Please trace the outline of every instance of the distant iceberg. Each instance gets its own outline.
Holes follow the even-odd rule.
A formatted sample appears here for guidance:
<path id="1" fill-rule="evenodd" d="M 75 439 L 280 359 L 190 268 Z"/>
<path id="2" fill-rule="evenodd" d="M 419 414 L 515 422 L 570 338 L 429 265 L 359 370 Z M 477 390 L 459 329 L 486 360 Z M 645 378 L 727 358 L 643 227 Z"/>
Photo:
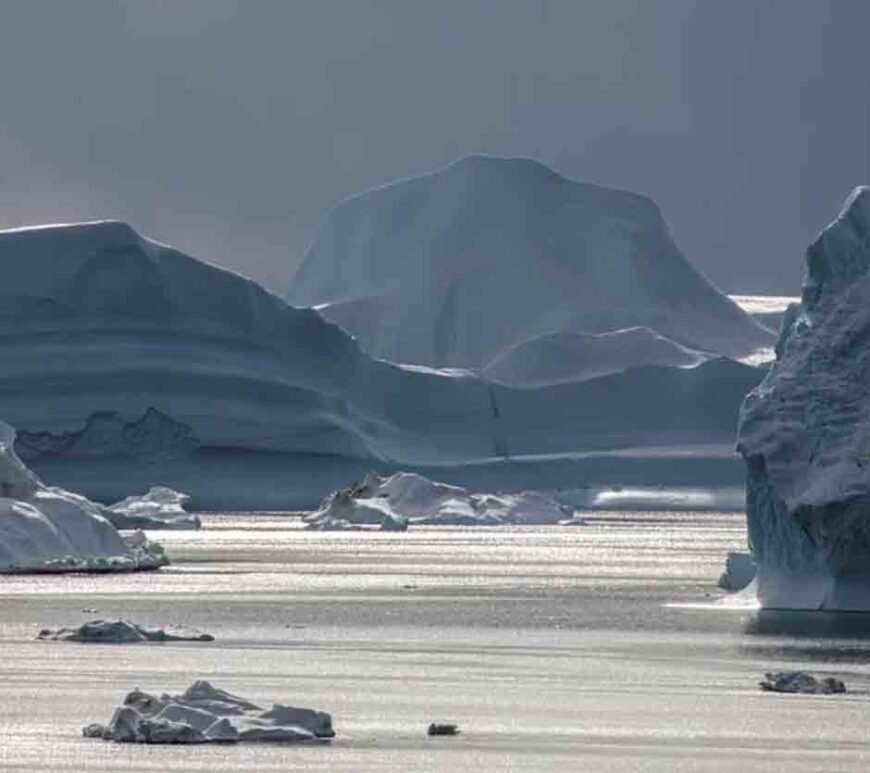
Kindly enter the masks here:
<path id="1" fill-rule="evenodd" d="M 104 509 L 103 513 L 118 529 L 200 529 L 201 522 L 198 516 L 186 512 L 183 505 L 190 500 L 190 496 L 167 487 L 157 486 L 151 488 L 145 495 L 131 496 Z"/>
<path id="2" fill-rule="evenodd" d="M 737 445 L 747 467 L 747 507 L 749 543 L 758 568 L 757 589 L 760 605 L 771 608 L 870 610 L 870 361 L 870 187 L 855 189 L 838 216 L 807 249 L 807 271 L 800 304 L 788 307 L 777 347 L 777 359 L 764 381 L 747 396 L 741 411 Z"/>
<path id="3" fill-rule="evenodd" d="M 552 369 L 543 379 L 509 386 L 467 370 L 401 366 L 370 357 L 350 335 L 312 309 L 294 308 L 249 280 L 142 237 L 124 222 L 100 222 L 0 232 L 0 261 L 5 267 L 0 293 L 0 402 L 3 418 L 18 428 L 17 451 L 45 479 L 108 503 L 159 484 L 190 495 L 191 510 L 311 509 L 330 491 L 374 468 L 383 475 L 410 469 L 441 480 L 460 481 L 473 467 L 501 477 L 486 489 L 507 487 L 521 470 L 529 471 L 528 489 L 554 487 L 598 471 L 604 464 L 629 471 L 619 482 L 649 477 L 649 461 L 600 456 L 597 462 L 563 464 L 562 458 L 646 446 L 690 446 L 698 459 L 709 446 L 730 446 L 737 405 L 763 375 L 755 368 L 684 345 L 659 340 L 660 333 L 630 329 L 606 339 L 598 370 L 581 361 L 559 362 L 559 353 L 575 351 L 564 341 L 539 341 L 517 351 L 509 366 L 521 369 L 542 355 Z M 705 329 L 730 330 L 730 319 L 753 340 L 758 328 L 697 276 L 686 286 L 703 287 L 701 307 L 724 309 L 725 321 L 709 322 Z M 710 458 L 705 467 L 719 477 L 740 475 L 734 455 Z M 642 354 L 660 344 L 667 364 L 652 364 Z M 652 206 L 627 194 L 615 197 L 649 213 Z M 583 351 L 600 348 L 596 332 L 582 339 Z M 525 310 L 503 294 L 512 316 L 524 317 Z"/>
<path id="4" fill-rule="evenodd" d="M 369 473 L 361 483 L 334 492 L 326 498 L 319 509 L 307 515 L 304 520 L 310 529 L 337 530 L 358 526 L 378 526 L 387 531 L 403 530 L 399 525 L 446 525 L 461 526 L 536 525 L 561 523 L 572 518 L 574 509 L 541 492 L 524 492 L 508 494 L 475 494 L 461 487 L 434 482 L 420 475 L 409 473 L 398 473 L 386 478 Z"/>
<path id="5" fill-rule="evenodd" d="M 502 383 L 543 383 L 549 375 L 557 382 L 644 364 L 685 365 L 708 356 L 744 357 L 773 344 L 773 334 L 755 322 L 697 272 L 678 250 L 655 202 L 637 194 L 569 180 L 533 159 L 470 155 L 436 171 L 358 194 L 338 204 L 328 215 L 291 282 L 286 297 L 294 305 L 311 306 L 359 338 L 364 349 L 380 359 L 443 368 L 489 369 Z M 559 351 L 580 360 L 574 367 L 559 361 Z M 639 331 L 623 335 L 601 335 L 628 330 Z"/>
<path id="6" fill-rule="evenodd" d="M 138 569 L 152 569 L 167 564 L 168 560 L 160 545 L 149 541 L 140 531 L 123 537 L 103 515 L 101 507 L 81 496 L 59 488 L 45 486 L 21 461 L 14 452 L 15 431 L 8 425 L 0 421 L 0 572 L 130 571 Z"/>
<path id="7" fill-rule="evenodd" d="M 44 640 L 65 641 L 82 643 L 119 644 L 178 641 L 209 642 L 214 640 L 213 635 L 176 629 L 150 628 L 121 619 L 111 620 L 96 619 L 85 623 L 75 628 L 41 629 L 37 638 Z"/>

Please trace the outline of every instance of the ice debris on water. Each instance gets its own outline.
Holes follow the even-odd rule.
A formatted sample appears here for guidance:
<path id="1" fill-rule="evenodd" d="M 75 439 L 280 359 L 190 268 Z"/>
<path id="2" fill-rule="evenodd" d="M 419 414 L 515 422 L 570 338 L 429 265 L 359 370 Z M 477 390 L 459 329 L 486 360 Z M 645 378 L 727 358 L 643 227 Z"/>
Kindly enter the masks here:
<path id="1" fill-rule="evenodd" d="M 181 744 L 252 742 L 293 742 L 327 740 L 335 736 L 330 714 L 318 711 L 275 704 L 267 711 L 251 702 L 214 687 L 207 681 L 197 680 L 181 695 L 153 695 L 136 689 L 127 695 L 122 706 L 116 709 L 108 725 L 90 724 L 83 728 L 83 736 L 124 743 Z"/>
<path id="2" fill-rule="evenodd" d="M 42 629 L 37 638 L 45 640 L 57 640 L 87 643 L 127 643 L 184 641 L 207 642 L 214 641 L 212 634 L 181 630 L 145 627 L 122 619 L 116 620 L 93 620 L 74 628 Z"/>
<path id="3" fill-rule="evenodd" d="M 765 679 L 759 682 L 761 690 L 785 693 L 820 694 L 846 693 L 846 687 L 843 681 L 832 677 L 822 677 L 818 678 L 806 672 L 796 671 L 785 671 L 781 672 L 769 672 L 765 674 Z"/>
<path id="4" fill-rule="evenodd" d="M 185 512 L 184 505 L 190 500 L 190 496 L 164 486 L 154 486 L 145 495 L 131 496 L 105 508 L 104 514 L 118 529 L 201 529 L 201 522 L 198 516 Z"/>
<path id="5" fill-rule="evenodd" d="M 531 491 L 506 494 L 474 494 L 464 488 L 432 481 L 415 473 L 398 473 L 384 479 L 371 472 L 360 482 L 334 492 L 325 499 L 318 509 L 305 517 L 306 528 L 318 530 L 356 530 L 366 527 L 378 527 L 383 531 L 404 531 L 411 525 L 495 526 L 509 524 L 533 525 L 565 523 L 575 524 L 573 507 L 560 503 L 545 493 Z"/>
<path id="6" fill-rule="evenodd" d="M 427 734 L 430 736 L 449 736 L 458 734 L 458 725 L 451 723 L 433 723 L 428 726 Z"/>

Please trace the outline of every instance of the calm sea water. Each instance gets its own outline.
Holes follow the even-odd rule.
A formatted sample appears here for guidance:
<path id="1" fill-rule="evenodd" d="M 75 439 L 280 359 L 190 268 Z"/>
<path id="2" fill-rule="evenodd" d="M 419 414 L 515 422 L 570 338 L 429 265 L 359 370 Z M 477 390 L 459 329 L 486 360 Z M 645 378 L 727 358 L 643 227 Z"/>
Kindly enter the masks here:
<path id="1" fill-rule="evenodd" d="M 726 551 L 745 544 L 743 518 L 730 513 L 596 513 L 585 527 L 421 528 L 404 534 L 304 532 L 294 519 L 256 515 L 207 516 L 202 532 L 161 534 L 176 563 L 161 572 L 118 576 L 6 577 L 0 586 L 0 769 L 28 771 L 386 771 L 739 770 L 861 770 L 870 760 L 870 616 L 772 613 L 718 608 L 716 583 Z M 177 692 L 198 677 L 262 703 L 277 701 L 330 711 L 339 735 L 330 745 L 152 747 L 109 744 L 80 737 L 83 724 L 108 721 L 113 708 L 131 688 Z M 33 640 L 40 627 L 75 624 L 100 616 L 200 628 L 218 637 L 214 644 L 81 645 Z M 851 691 L 844 696 L 785 696 L 759 692 L 757 683 L 767 669 L 800 668 L 843 677 Z M 457 721 L 461 736 L 429 739 L 424 732 L 429 721 Z"/>

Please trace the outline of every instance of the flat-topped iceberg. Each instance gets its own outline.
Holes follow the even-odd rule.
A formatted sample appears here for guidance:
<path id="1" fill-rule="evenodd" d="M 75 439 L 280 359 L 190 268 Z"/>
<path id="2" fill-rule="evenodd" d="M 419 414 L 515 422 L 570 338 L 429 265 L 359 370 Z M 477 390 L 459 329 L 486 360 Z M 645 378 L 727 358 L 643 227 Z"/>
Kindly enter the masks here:
<path id="1" fill-rule="evenodd" d="M 807 269 L 801 304 L 789 307 L 776 348 L 777 358 L 765 380 L 748 395 L 741 409 L 737 448 L 745 460 L 747 472 L 747 509 L 749 542 L 757 568 L 757 594 L 763 607 L 858 610 L 870 610 L 870 188 L 857 188 L 834 220 L 807 250 Z"/>
<path id="2" fill-rule="evenodd" d="M 122 706 L 116 709 L 108 725 L 91 724 L 83 729 L 84 736 L 127 743 L 176 744 L 254 742 L 291 742 L 327 740 L 335 736 L 331 717 L 328 713 L 276 704 L 267 711 L 251 702 L 214 687 L 205 680 L 195 681 L 182 695 L 152 695 L 137 689 L 127 695 Z"/>
<path id="3" fill-rule="evenodd" d="M 102 515 L 102 507 L 77 494 L 58 488 L 45 486 L 23 463 L 14 452 L 15 431 L 8 425 L 0 421 L 0 572 L 126 571 L 157 568 L 169 562 L 161 546 L 148 540 L 142 532 L 123 535 Z"/>
<path id="4" fill-rule="evenodd" d="M 435 482 L 414 473 L 398 473 L 384 479 L 371 473 L 362 482 L 334 492 L 327 497 L 318 509 L 304 518 L 308 528 L 323 530 L 337 530 L 363 526 L 377 526 L 386 531 L 401 530 L 409 525 L 495 526 L 508 524 L 531 525 L 559 523 L 571 518 L 574 510 L 541 492 L 526 492 L 502 494 L 475 494 L 461 487 Z"/>

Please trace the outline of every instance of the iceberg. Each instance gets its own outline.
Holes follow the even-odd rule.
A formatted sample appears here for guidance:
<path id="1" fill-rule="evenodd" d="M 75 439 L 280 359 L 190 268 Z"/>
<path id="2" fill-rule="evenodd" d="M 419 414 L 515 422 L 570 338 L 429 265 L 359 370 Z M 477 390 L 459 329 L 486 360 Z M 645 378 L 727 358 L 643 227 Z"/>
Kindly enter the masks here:
<path id="1" fill-rule="evenodd" d="M 328 492 L 373 469 L 384 475 L 407 469 L 445 480 L 482 473 L 501 478 L 483 488 L 507 487 L 520 469 L 544 472 L 545 460 L 640 446 L 690 446 L 696 458 L 710 445 L 731 446 L 738 403 L 763 374 L 755 368 L 705 354 L 694 367 L 691 346 L 662 343 L 669 363 L 628 366 L 635 343 L 661 333 L 638 331 L 612 336 L 623 353 L 597 375 L 576 362 L 528 384 L 506 385 L 467 370 L 391 364 L 368 355 L 353 337 L 312 309 L 294 308 L 249 280 L 141 236 L 123 222 L 98 222 L 0 232 L 0 260 L 5 272 L 0 294 L 0 402 L 4 419 L 19 429 L 16 447 L 22 459 L 44 479 L 104 503 L 159 485 L 190 494 L 190 510 L 309 510 Z M 630 469 L 623 483 L 650 465 L 623 459 L 606 463 Z M 578 478 L 577 464 L 548 466 L 566 482 Z M 740 474 L 734 457 L 710 462 L 729 475 Z M 563 484 L 541 475 L 523 488 L 553 488 Z M 715 306 L 732 309 L 714 290 Z"/>
<path id="2" fill-rule="evenodd" d="M 551 376 L 559 381 L 573 374 L 558 365 L 558 353 L 583 351 L 585 361 L 574 376 L 641 364 L 682 364 L 711 355 L 739 358 L 772 344 L 775 338 L 700 275 L 678 250 L 655 202 L 637 194 L 569 180 L 533 159 L 470 155 L 432 173 L 399 181 L 349 198 L 331 210 L 291 281 L 286 297 L 293 305 L 312 307 L 359 338 L 364 349 L 378 358 L 438 368 L 494 369 L 501 380 L 517 378 L 521 384 Z M 594 338 L 615 331 L 635 332 Z"/>
<path id="3" fill-rule="evenodd" d="M 757 592 L 761 606 L 771 608 L 870 610 L 870 383 L 867 379 L 870 348 L 870 188 L 861 187 L 851 194 L 837 217 L 806 251 L 807 270 L 800 303 L 787 308 L 776 350 L 777 357 L 765 379 L 747 397 L 741 409 L 737 447 L 746 462 L 747 519 L 749 543 L 757 568 Z"/>
<path id="4" fill-rule="evenodd" d="M 128 497 L 123 500 L 105 508 L 104 514 L 118 529 L 198 529 L 202 526 L 199 517 L 184 510 L 184 504 L 190 499 L 189 495 L 174 490 L 167 487 L 157 486 L 150 489 L 145 495 Z"/>
<path id="5" fill-rule="evenodd" d="M 414 525 L 492 526 L 511 524 L 524 525 L 558 524 L 573 519 L 573 508 L 557 501 L 545 493 L 529 491 L 509 494 L 472 494 L 466 488 L 435 482 L 415 473 L 397 473 L 384 479 L 371 472 L 363 481 L 330 494 L 317 510 L 303 517 L 308 529 L 339 530 L 378 525 L 383 531 L 399 531 Z"/>
<path id="6" fill-rule="evenodd" d="M 125 743 L 174 744 L 254 742 L 292 742 L 326 740 L 335 736 L 331 717 L 328 713 L 276 704 L 270 710 L 264 710 L 249 701 L 214 687 L 206 680 L 195 681 L 182 695 L 152 695 L 136 689 L 127 695 L 122 706 L 116 709 L 108 725 L 92 724 L 83 729 L 83 736 Z"/>
<path id="7" fill-rule="evenodd" d="M 27 468 L 14 452 L 15 431 L 7 424 L 0 422 L 0 573 L 92 571 L 126 571 L 157 568 L 169 562 L 160 545 L 147 539 L 141 531 L 124 536 L 103 516 L 102 507 L 77 494 L 59 488 L 45 486 L 33 472 Z"/>
<path id="8" fill-rule="evenodd" d="M 771 672 L 765 674 L 765 679 L 758 683 L 763 691 L 786 693 L 815 694 L 837 694 L 846 692 L 846 687 L 843 681 L 832 677 L 826 677 L 818 678 L 806 672 L 795 671 Z"/>
<path id="9" fill-rule="evenodd" d="M 97 620 L 87 622 L 75 628 L 44 629 L 40 631 L 37 638 L 45 640 L 66 641 L 85 643 L 132 643 L 182 641 L 209 642 L 215 639 L 209 634 L 170 629 L 145 627 L 122 619 L 114 620 Z"/>

